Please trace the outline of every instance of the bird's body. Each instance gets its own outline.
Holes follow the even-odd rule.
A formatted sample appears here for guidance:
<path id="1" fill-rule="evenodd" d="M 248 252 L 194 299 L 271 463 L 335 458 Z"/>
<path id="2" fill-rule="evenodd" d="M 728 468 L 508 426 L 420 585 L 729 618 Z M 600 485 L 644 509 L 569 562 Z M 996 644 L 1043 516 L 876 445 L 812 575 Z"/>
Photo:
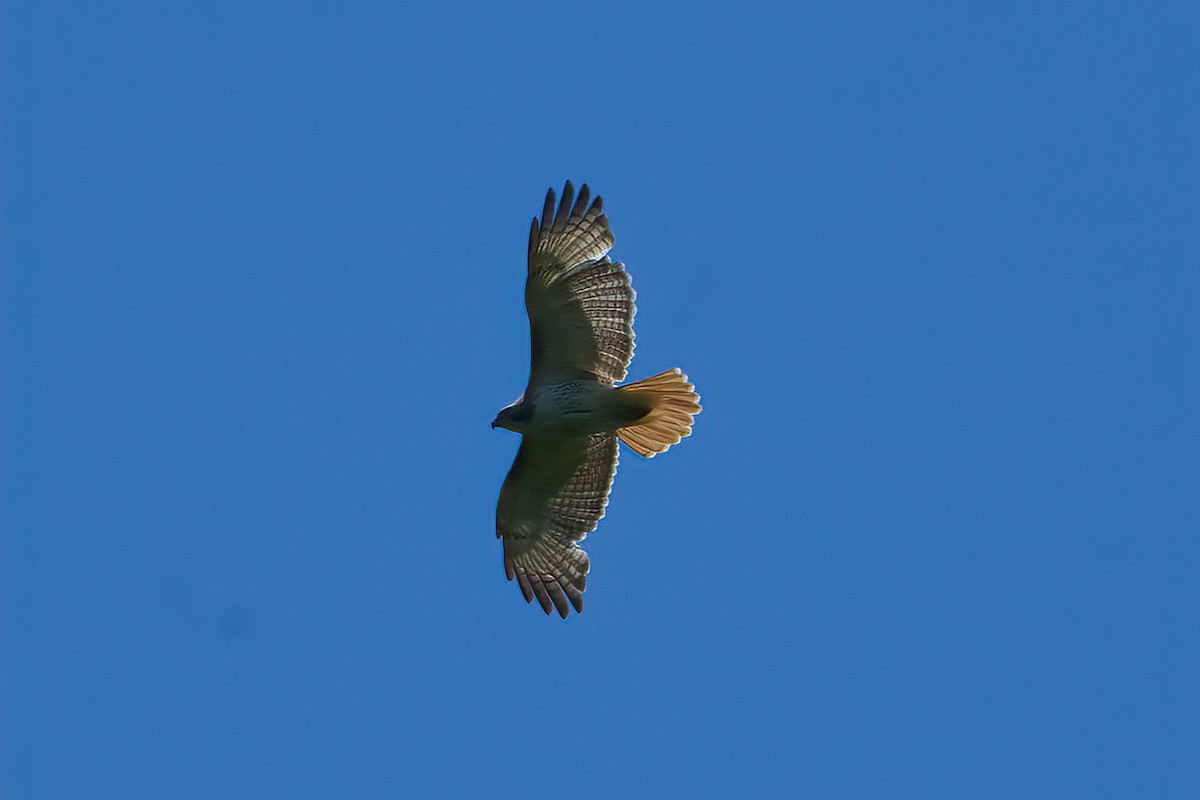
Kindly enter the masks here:
<path id="1" fill-rule="evenodd" d="M 556 435 L 583 435 L 602 432 L 613 433 L 645 416 L 649 409 L 630 395 L 593 381 L 573 380 L 539 387 L 533 397 L 524 397 L 512 407 L 511 417 L 500 422 L 496 425 L 516 432 Z"/>
<path id="2" fill-rule="evenodd" d="M 588 187 L 582 185 L 577 201 L 569 181 L 556 212 L 554 190 L 548 192 L 541 222 L 535 216 L 530 232 L 525 300 L 531 327 L 531 366 L 529 384 L 521 399 L 500 411 L 492 425 L 521 433 L 522 445 L 502 487 L 497 507 L 497 536 L 502 537 L 507 578 L 517 580 L 527 603 L 536 597 L 548 615 L 555 608 L 565 619 L 571 605 L 580 613 L 589 559 L 577 543 L 593 530 L 604 513 L 617 462 L 618 439 L 644 457 L 654 457 L 690 434 L 693 416 L 701 410 L 693 387 L 678 368 L 620 387 L 633 353 L 634 292 L 623 266 L 606 257 L 614 242 L 598 196 L 590 207 Z"/>

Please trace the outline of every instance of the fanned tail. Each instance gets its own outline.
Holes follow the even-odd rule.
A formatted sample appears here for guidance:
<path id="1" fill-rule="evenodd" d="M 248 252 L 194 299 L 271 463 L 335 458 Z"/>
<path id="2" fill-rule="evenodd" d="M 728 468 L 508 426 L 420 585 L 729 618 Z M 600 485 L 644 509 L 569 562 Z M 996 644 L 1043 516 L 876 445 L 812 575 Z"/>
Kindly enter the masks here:
<path id="1" fill-rule="evenodd" d="M 618 429 L 616 433 L 619 439 L 641 456 L 648 458 L 665 451 L 691 434 L 694 416 L 700 412 L 699 396 L 680 369 L 675 368 L 640 381 L 620 387 L 618 391 L 634 397 L 650 407 L 650 411 L 634 425 Z"/>

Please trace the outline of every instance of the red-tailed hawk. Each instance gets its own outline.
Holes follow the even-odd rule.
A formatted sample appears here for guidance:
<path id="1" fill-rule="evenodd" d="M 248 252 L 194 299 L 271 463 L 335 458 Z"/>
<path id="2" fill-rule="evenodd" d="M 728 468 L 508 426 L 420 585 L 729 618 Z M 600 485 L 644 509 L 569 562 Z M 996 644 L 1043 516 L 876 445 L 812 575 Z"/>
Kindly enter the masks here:
<path id="1" fill-rule="evenodd" d="M 497 535 L 503 539 L 504 564 L 508 580 L 516 579 L 527 603 L 536 598 L 547 615 L 554 609 L 565 619 L 571 606 L 581 613 L 589 559 L 578 544 L 603 518 L 618 459 L 618 438 L 642 457 L 653 457 L 690 435 L 694 416 L 701 410 L 697 393 L 679 369 L 673 369 L 638 382 L 616 387 L 623 380 L 634 349 L 634 291 L 622 264 L 606 257 L 614 242 L 599 196 L 589 205 L 589 187 L 582 185 L 577 199 L 569 181 L 555 211 L 555 192 L 549 189 L 540 222 L 535 216 L 530 230 L 525 301 L 531 329 L 531 368 L 527 389 L 519 400 L 500 411 L 492 425 L 523 434 L 518 454 L 502 486 L 497 507 Z"/>

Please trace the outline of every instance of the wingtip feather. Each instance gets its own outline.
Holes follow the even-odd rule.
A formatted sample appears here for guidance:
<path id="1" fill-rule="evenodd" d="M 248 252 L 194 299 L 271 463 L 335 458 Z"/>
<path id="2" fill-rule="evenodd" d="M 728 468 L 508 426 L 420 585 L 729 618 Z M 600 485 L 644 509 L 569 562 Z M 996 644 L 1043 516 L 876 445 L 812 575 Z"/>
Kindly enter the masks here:
<path id="1" fill-rule="evenodd" d="M 553 188 L 549 188 L 545 200 L 541 218 L 541 228 L 547 228 L 553 225 L 554 218 L 554 212 L 556 199 L 556 195 Z"/>
<path id="2" fill-rule="evenodd" d="M 581 185 L 578 195 L 571 212 L 571 218 L 582 218 L 588 209 L 588 202 L 590 197 L 590 193 L 587 183 Z"/>
<path id="3" fill-rule="evenodd" d="M 574 189 L 570 181 L 566 181 L 554 220 L 555 226 L 569 217 L 573 206 L 574 196 Z"/>

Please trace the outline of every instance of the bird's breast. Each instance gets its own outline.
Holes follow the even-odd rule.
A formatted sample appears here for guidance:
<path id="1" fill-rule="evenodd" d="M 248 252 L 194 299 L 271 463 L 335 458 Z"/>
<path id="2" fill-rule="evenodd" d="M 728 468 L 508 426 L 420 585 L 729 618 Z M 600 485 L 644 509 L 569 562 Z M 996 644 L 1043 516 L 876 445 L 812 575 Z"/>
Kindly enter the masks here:
<path id="1" fill-rule="evenodd" d="M 537 395 L 531 429 L 574 435 L 601 432 L 611 432 L 631 422 L 632 418 L 630 411 L 614 389 L 595 382 L 571 381 L 546 386 Z"/>
<path id="2" fill-rule="evenodd" d="M 534 424 L 552 424 L 566 418 L 587 414 L 595 403 L 589 402 L 591 393 L 581 381 L 573 381 L 568 383 L 553 384 L 545 387 L 538 393 L 535 402 Z"/>

